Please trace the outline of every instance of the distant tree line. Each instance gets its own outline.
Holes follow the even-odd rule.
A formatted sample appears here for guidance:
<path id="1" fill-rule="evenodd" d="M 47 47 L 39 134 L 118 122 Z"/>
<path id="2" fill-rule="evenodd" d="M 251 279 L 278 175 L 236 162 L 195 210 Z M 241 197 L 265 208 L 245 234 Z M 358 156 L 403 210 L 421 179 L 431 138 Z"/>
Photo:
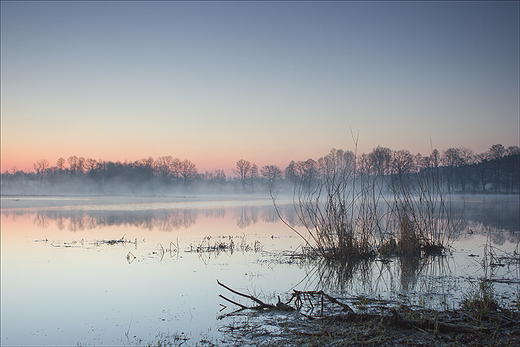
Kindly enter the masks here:
<path id="1" fill-rule="evenodd" d="M 238 192 L 253 193 L 259 191 L 268 191 L 281 186 L 311 186 L 315 183 L 337 173 L 338 168 L 349 170 L 354 174 L 374 175 L 379 177 L 412 176 L 435 168 L 448 191 L 475 192 L 520 193 L 520 148 L 516 146 L 505 147 L 500 144 L 494 144 L 484 153 L 474 154 L 472 150 L 464 147 L 450 148 L 441 152 L 435 149 L 427 156 L 411 153 L 407 150 L 394 151 L 389 148 L 378 146 L 369 153 L 357 154 L 351 151 L 333 149 L 326 155 L 317 160 L 291 161 L 284 170 L 276 165 L 266 165 L 260 168 L 256 164 L 243 159 L 238 160 L 233 170 L 233 177 L 227 177 L 224 170 L 216 169 L 200 173 L 194 163 L 187 159 L 182 160 L 171 156 L 165 156 L 154 159 L 150 157 L 131 162 L 109 161 L 72 156 L 66 159 L 60 157 L 53 166 L 45 159 L 39 160 L 33 164 L 33 171 L 26 172 L 15 168 L 1 173 L 2 194 L 83 193 L 109 194 L 128 193 L 155 193 L 160 194 L 179 191 Z"/>

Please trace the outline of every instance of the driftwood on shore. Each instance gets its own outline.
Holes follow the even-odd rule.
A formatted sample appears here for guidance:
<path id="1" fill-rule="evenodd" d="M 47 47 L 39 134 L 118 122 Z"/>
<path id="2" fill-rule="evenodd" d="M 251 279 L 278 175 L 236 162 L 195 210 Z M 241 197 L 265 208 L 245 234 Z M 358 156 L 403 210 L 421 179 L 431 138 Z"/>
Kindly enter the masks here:
<path id="1" fill-rule="evenodd" d="M 221 286 L 233 293 L 240 296 L 245 297 L 259 304 L 256 306 L 249 307 L 241 304 L 226 297 L 221 294 L 218 296 L 229 302 L 238 306 L 242 309 L 253 309 L 257 310 L 268 309 L 277 309 L 277 307 L 273 305 L 264 303 L 264 302 L 255 297 L 254 296 L 241 293 L 223 284 L 219 281 L 217 279 L 217 283 Z"/>
<path id="2" fill-rule="evenodd" d="M 314 305 L 311 299 L 317 297 L 320 304 L 320 311 L 323 315 L 324 307 L 324 300 L 326 300 L 341 307 L 343 311 L 351 313 L 354 312 L 349 305 L 341 302 L 337 299 L 324 293 L 323 291 L 300 291 L 294 290 L 292 295 L 288 302 L 285 303 L 281 301 L 280 297 L 278 297 L 278 303 L 275 305 L 264 302 L 256 297 L 236 291 L 217 280 L 218 284 L 232 293 L 249 299 L 258 304 L 255 306 L 247 306 L 230 299 L 219 293 L 219 297 L 241 308 L 240 309 L 230 314 L 232 314 L 245 309 L 262 310 L 296 311 L 309 318 L 315 318 L 307 314 L 301 312 L 304 302 L 311 306 L 311 310 L 314 310 Z M 289 305 L 294 301 L 294 306 Z"/>
<path id="3" fill-rule="evenodd" d="M 412 329 L 424 332 L 428 330 L 434 333 L 463 333 L 467 334 L 480 333 L 490 333 L 490 328 L 480 325 L 467 324 L 460 320 L 443 321 L 436 319 L 432 319 L 425 316 L 419 317 L 401 313 L 396 308 L 389 308 L 389 314 L 377 314 L 365 312 L 356 312 L 347 304 L 321 291 L 300 291 L 294 290 L 290 299 L 285 303 L 282 302 L 279 296 L 277 305 L 266 303 L 252 295 L 242 293 L 229 287 L 217 280 L 218 284 L 232 293 L 236 295 L 244 297 L 258 304 L 254 306 L 248 306 L 232 300 L 221 294 L 218 296 L 239 307 L 239 309 L 222 317 L 230 316 L 247 309 L 265 311 L 293 311 L 313 320 L 328 321 L 336 323 L 341 322 L 359 322 L 378 321 L 397 328 L 404 329 Z M 339 314 L 325 314 L 325 301 L 332 304 L 340 307 L 343 313 Z M 508 319 L 504 314 L 502 327 L 511 325 L 518 326 L 519 322 L 515 319 Z M 302 308 L 305 304 L 310 311 L 312 314 L 302 312 Z M 315 335 L 320 333 L 311 333 Z"/>

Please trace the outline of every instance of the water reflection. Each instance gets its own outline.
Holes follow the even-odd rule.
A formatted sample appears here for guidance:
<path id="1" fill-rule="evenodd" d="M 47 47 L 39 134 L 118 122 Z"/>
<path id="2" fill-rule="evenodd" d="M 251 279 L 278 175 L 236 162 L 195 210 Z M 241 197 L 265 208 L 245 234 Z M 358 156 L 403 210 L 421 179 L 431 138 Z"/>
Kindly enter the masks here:
<path id="1" fill-rule="evenodd" d="M 189 228 L 196 224 L 199 215 L 216 219 L 224 218 L 227 213 L 231 213 L 232 218 L 236 220 L 236 225 L 241 229 L 245 229 L 261 221 L 269 223 L 277 223 L 279 219 L 273 204 L 258 205 L 248 204 L 237 206 L 202 208 L 198 207 L 188 208 L 161 208 L 159 204 L 137 204 L 133 207 L 131 203 L 123 209 L 112 208 L 108 209 L 95 205 L 72 209 L 68 207 L 61 209 L 55 206 L 51 208 L 36 208 L 22 209 L 12 208 L 2 209 L 3 217 L 14 219 L 34 215 L 34 224 L 39 227 L 44 228 L 48 227 L 50 222 L 54 222 L 61 230 L 66 228 L 71 231 L 75 231 L 110 226 L 132 226 L 148 230 L 170 231 L 182 228 Z M 520 231 L 519 196 L 470 196 L 469 197 L 453 199 L 451 203 L 451 214 L 456 218 L 463 217 L 458 222 L 456 237 L 462 230 L 469 230 L 479 233 L 489 229 L 500 230 Z M 292 203 L 285 203 L 278 206 L 279 211 L 283 218 L 292 226 L 302 226 Z M 498 238 L 496 242 L 501 242 Z"/>
<path id="2" fill-rule="evenodd" d="M 518 292 L 519 263 L 508 262 L 520 241 L 520 232 L 497 227 L 496 213 L 490 220 L 481 214 L 514 210 L 515 205 L 487 204 L 484 209 L 471 200 L 464 205 L 469 217 L 459 224 L 459 235 L 452 254 L 428 258 L 412 257 L 340 262 L 299 258 L 301 240 L 279 220 L 273 206 L 265 203 L 220 203 L 186 205 L 176 208 L 148 203 L 137 206 L 85 205 L 70 207 L 2 208 L 2 291 L 4 298 L 2 309 L 5 337 L 13 344 L 30 345 L 58 343 L 71 345 L 80 339 L 82 344 L 98 344 L 101 340 L 107 344 L 122 345 L 120 338 L 128 331 L 133 335 L 141 336 L 171 329 L 188 332 L 215 326 L 220 289 L 215 283 L 215 278 L 237 287 L 282 296 L 292 290 L 321 290 L 348 301 L 356 297 L 379 298 L 391 304 L 401 300 L 419 304 L 421 299 L 433 307 L 444 302 L 456 302 L 463 294 L 468 281 L 477 281 L 482 277 L 505 280 L 496 284 L 497 293 L 513 299 Z M 484 244 L 493 244 L 495 248 L 489 249 L 505 266 L 487 267 L 488 273 L 482 271 Z M 301 230 L 292 204 L 278 206 L 284 219 Z M 511 225 L 519 219 L 517 211 L 505 220 Z M 24 314 L 33 311 L 44 312 L 49 319 L 42 321 L 39 315 Z M 70 336 L 56 336 L 56 327 L 66 330 Z M 71 316 L 71 306 L 81 314 Z M 480 211 L 473 214 L 471 205 Z"/>
<path id="3" fill-rule="evenodd" d="M 214 219 L 223 219 L 226 215 L 226 208 L 198 209 L 187 209 L 149 210 L 125 211 L 91 210 L 6 210 L 2 211 L 3 217 L 12 219 L 32 217 L 35 226 L 42 228 L 47 228 L 51 222 L 55 223 L 59 230 L 67 229 L 73 232 L 104 227 L 116 226 L 125 227 L 135 227 L 147 230 L 171 231 L 183 228 L 187 229 L 195 225 L 200 215 Z M 247 228 L 261 221 L 271 223 L 279 221 L 273 206 L 238 206 L 230 209 L 232 218 L 236 220 L 236 225 L 241 229 Z"/>
<path id="4" fill-rule="evenodd" d="M 302 266 L 307 269 L 308 275 L 303 282 L 305 286 L 322 289 L 327 292 L 343 294 L 348 293 L 373 298 L 386 298 L 389 304 L 404 300 L 414 304 L 424 304 L 425 300 L 431 305 L 441 305 L 446 303 L 444 295 L 455 291 L 454 282 L 456 278 L 450 278 L 452 258 L 445 256 L 436 256 L 424 257 L 413 256 L 394 258 L 390 260 L 372 259 L 367 259 L 359 261 L 328 261 L 322 260 L 307 262 Z M 428 295 L 430 299 L 424 299 L 424 295 Z"/>
<path id="5" fill-rule="evenodd" d="M 204 208 L 174 208 L 126 209 L 122 210 L 114 209 L 7 209 L 2 211 L 3 218 L 33 218 L 33 224 L 39 228 L 48 228 L 53 222 L 59 230 L 79 231 L 113 226 L 124 227 L 134 227 L 148 231 L 155 230 L 166 232 L 193 227 L 202 215 L 205 219 L 217 219 L 232 218 L 239 229 L 248 229 L 259 222 L 276 223 L 280 220 L 273 205 L 245 205 Z M 347 290 L 353 290 L 364 293 L 379 293 L 383 290 L 389 293 L 414 291 L 419 288 L 423 291 L 435 292 L 438 282 L 432 282 L 431 278 L 446 278 L 450 271 L 450 262 L 452 258 L 445 256 L 422 257 L 411 256 L 399 258 L 355 261 L 306 260 L 301 263 L 307 273 L 306 283 L 317 288 L 343 292 Z M 452 205 L 453 215 L 464 215 L 464 219 L 459 220 L 452 236 L 461 244 L 472 238 L 473 234 L 487 235 L 489 242 L 497 246 L 508 244 L 520 245 L 520 234 L 518 226 L 518 205 L 515 197 L 470 197 L 465 199 L 453 200 Z M 280 213 L 287 222 L 294 226 L 301 226 L 292 203 L 278 206 Z M 137 238 L 134 242 L 137 250 Z M 165 253 L 163 248 L 161 260 Z"/>

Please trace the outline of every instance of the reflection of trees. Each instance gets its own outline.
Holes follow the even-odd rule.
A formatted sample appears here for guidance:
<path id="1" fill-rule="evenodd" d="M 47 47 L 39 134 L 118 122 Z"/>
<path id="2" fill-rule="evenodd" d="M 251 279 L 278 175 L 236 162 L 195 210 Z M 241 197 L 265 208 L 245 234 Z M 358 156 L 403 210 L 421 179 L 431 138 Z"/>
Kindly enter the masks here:
<path id="1" fill-rule="evenodd" d="M 489 227 L 508 230 L 520 231 L 519 197 L 518 196 L 489 196 L 474 198 L 469 197 L 463 202 L 458 202 L 452 203 L 457 212 L 463 210 L 463 217 L 468 220 L 482 223 Z"/>
<path id="2" fill-rule="evenodd" d="M 296 210 L 294 205 L 290 204 L 291 205 L 277 206 L 279 210 L 282 217 L 286 221 L 292 226 L 301 226 L 302 224 L 298 216 L 297 215 Z"/>
<path id="3" fill-rule="evenodd" d="M 111 226 L 122 226 L 135 227 L 150 230 L 157 229 L 161 231 L 171 231 L 175 229 L 188 228 L 195 224 L 198 216 L 198 210 L 194 209 L 186 209 L 182 210 L 120 211 L 72 211 L 62 210 L 38 211 L 33 223 L 38 227 L 44 228 L 48 226 L 50 221 L 54 221 L 58 229 L 62 230 L 66 228 L 71 231 L 85 230 Z M 12 214 L 13 217 L 18 214 Z"/>
<path id="4" fill-rule="evenodd" d="M 150 230 L 155 229 L 166 231 L 182 228 L 187 228 L 195 224 L 199 213 L 209 218 L 224 218 L 227 212 L 232 211 L 232 218 L 237 220 L 237 225 L 242 229 L 252 226 L 260 220 L 264 222 L 274 223 L 280 221 L 273 205 L 269 205 L 212 208 L 187 210 L 157 210 L 135 211 L 111 211 L 43 210 L 38 211 L 30 210 L 3 210 L 2 215 L 14 220 L 19 216 L 35 215 L 34 224 L 44 229 L 51 219 L 60 230 L 67 228 L 73 231 L 95 228 L 101 226 L 122 226 L 127 225 Z M 498 244 L 505 242 L 500 238 L 507 238 L 516 243 L 520 237 L 516 236 L 520 230 L 518 210 L 518 198 L 504 196 L 502 197 L 480 197 L 474 198 L 468 197 L 466 201 L 456 200 L 451 202 L 451 214 L 454 219 L 458 219 L 462 215 L 463 219 L 458 221 L 450 237 L 458 239 L 466 235 L 468 229 L 478 232 L 491 230 L 511 230 L 507 235 L 496 235 L 494 241 Z M 302 225 L 295 212 L 293 204 L 283 204 L 278 206 L 279 211 L 282 216 L 290 225 L 295 226 Z"/>
<path id="5" fill-rule="evenodd" d="M 46 228 L 47 227 L 49 223 L 49 219 L 43 214 L 38 213 L 35 218 L 34 220 L 34 224 L 38 227 L 42 228 Z"/>
<path id="6" fill-rule="evenodd" d="M 274 207 L 274 206 L 269 205 L 268 208 L 262 209 L 261 213 L 261 217 L 264 222 L 270 223 L 274 223 L 278 221 L 280 219 L 279 218 Z"/>
<path id="7" fill-rule="evenodd" d="M 71 231 L 76 231 L 80 230 L 80 231 L 85 229 L 86 222 L 83 220 L 88 218 L 87 216 L 81 215 L 75 215 L 77 216 L 72 216 L 69 218 L 68 229 Z"/>
<path id="8" fill-rule="evenodd" d="M 148 230 L 157 229 L 161 231 L 170 231 L 182 228 L 189 228 L 196 223 L 199 213 L 203 213 L 204 217 L 220 219 L 224 218 L 229 210 L 233 211 L 232 218 L 237 220 L 237 225 L 242 229 L 252 226 L 260 220 L 268 222 L 278 222 L 278 217 L 272 205 L 257 206 L 246 205 L 238 207 L 197 209 L 187 209 L 128 211 L 90 210 L 85 211 L 77 210 L 43 210 L 39 211 L 21 210 L 2 211 L 3 216 L 15 220 L 19 217 L 34 215 L 34 224 L 39 227 L 44 228 L 53 220 L 59 230 L 67 229 L 71 231 L 85 230 L 110 226 L 131 226 Z"/>
<path id="9" fill-rule="evenodd" d="M 215 208 L 213 209 L 208 209 L 204 210 L 204 215 L 207 217 L 215 218 L 217 219 L 224 218 L 226 213 L 226 209 L 224 208 Z"/>
<path id="10" fill-rule="evenodd" d="M 252 225 L 253 223 L 252 217 L 250 213 L 246 207 L 242 206 L 239 210 L 236 216 L 237 216 L 237 226 L 242 229 L 246 228 Z"/>
<path id="11" fill-rule="evenodd" d="M 57 218 L 55 221 L 56 225 L 59 230 L 63 230 L 65 227 L 65 225 L 64 218 Z"/>

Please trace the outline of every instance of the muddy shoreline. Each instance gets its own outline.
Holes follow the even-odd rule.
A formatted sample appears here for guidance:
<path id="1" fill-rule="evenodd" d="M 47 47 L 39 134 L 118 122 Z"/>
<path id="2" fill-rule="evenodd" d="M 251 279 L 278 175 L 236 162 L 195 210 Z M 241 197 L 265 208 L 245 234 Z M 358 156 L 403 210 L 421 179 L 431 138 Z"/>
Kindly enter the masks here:
<path id="1" fill-rule="evenodd" d="M 297 314 L 283 315 L 270 314 L 264 318 L 264 324 L 255 324 L 251 318 L 241 323 L 236 321 L 222 327 L 222 331 L 227 333 L 228 339 L 220 342 L 226 345 L 237 346 L 283 346 L 287 345 L 308 346 L 516 346 L 520 345 L 520 311 L 498 309 L 482 315 L 475 309 L 462 309 L 446 311 L 422 310 L 412 310 L 404 305 L 396 309 L 378 314 L 366 313 L 351 313 L 327 316 L 311 320 L 298 317 Z"/>

